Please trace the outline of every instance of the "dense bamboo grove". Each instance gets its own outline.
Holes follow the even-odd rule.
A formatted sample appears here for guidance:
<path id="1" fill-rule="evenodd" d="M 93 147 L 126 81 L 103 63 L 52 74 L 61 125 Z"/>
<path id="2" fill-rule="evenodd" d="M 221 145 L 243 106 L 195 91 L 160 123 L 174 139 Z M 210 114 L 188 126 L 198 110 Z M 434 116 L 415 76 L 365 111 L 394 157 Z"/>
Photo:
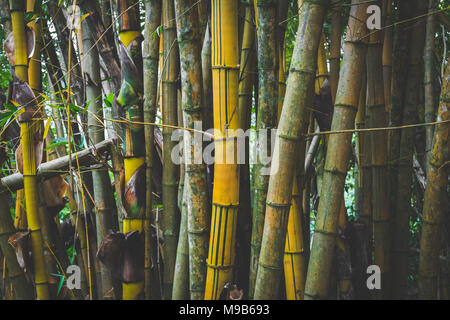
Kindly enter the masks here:
<path id="1" fill-rule="evenodd" d="M 186 0 L 78 0 L 0 0 L 2 49 L 0 59 L 0 299 L 79 300 L 201 300 L 284 299 L 289 300 L 450 299 L 450 134 L 449 0 Z"/>

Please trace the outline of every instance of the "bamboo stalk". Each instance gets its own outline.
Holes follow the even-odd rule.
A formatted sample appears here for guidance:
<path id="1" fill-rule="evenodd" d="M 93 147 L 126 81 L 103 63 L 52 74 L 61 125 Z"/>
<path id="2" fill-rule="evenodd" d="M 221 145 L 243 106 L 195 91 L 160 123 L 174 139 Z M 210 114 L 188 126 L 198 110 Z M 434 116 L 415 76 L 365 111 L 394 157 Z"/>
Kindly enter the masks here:
<path id="1" fill-rule="evenodd" d="M 21 140 L 23 156 L 24 184 L 28 228 L 31 230 L 32 248 L 34 264 L 34 279 L 36 287 L 37 298 L 43 300 L 49 299 L 49 295 L 47 275 L 42 244 L 42 234 L 40 228 L 40 224 L 38 210 L 38 193 L 36 175 L 34 142 L 36 129 L 36 120 L 21 122 Z M 28 81 L 28 69 L 27 48 L 25 34 L 24 16 L 25 6 L 25 1 L 10 1 L 10 7 L 15 49 L 15 72 L 22 81 Z"/>
<path id="2" fill-rule="evenodd" d="M 141 36 L 139 20 L 139 8 L 136 4 L 136 0 L 120 0 L 118 3 L 118 11 L 120 15 L 119 22 L 119 36 L 122 43 L 121 50 L 121 67 L 122 83 L 120 92 L 117 98 L 117 102 L 124 108 L 128 120 L 142 122 L 143 118 L 142 101 L 140 98 L 143 92 L 142 75 L 142 58 L 140 38 Z M 144 126 L 140 124 L 126 124 L 125 129 L 125 137 L 123 145 L 124 151 L 124 165 L 125 185 L 128 185 L 136 171 L 144 165 L 145 145 Z M 123 220 L 123 233 L 135 231 L 143 232 L 145 217 L 145 205 L 143 206 L 136 200 L 132 203 L 126 203 L 127 213 Z M 135 282 L 123 283 L 123 300 L 134 300 L 139 298 L 143 294 L 144 284 L 143 279 L 139 279 Z"/>
<path id="3" fill-rule="evenodd" d="M 207 275 L 205 293 L 205 299 L 218 299 L 225 283 L 231 281 L 235 256 L 235 245 L 237 214 L 239 203 L 239 166 L 236 162 L 237 141 L 237 132 L 228 132 L 228 129 L 236 129 L 240 127 L 239 111 L 235 110 L 238 106 L 238 93 L 239 63 L 238 40 L 237 1 L 212 0 L 211 13 L 213 94 L 214 100 L 214 139 L 215 150 L 214 181 L 211 230 L 210 234 Z M 230 163 L 226 163 L 226 153 L 233 154 L 232 160 L 227 157 Z"/>
<path id="4" fill-rule="evenodd" d="M 409 265 L 408 258 L 409 222 L 411 212 L 411 180 L 413 172 L 412 162 L 414 149 L 415 128 L 406 128 L 401 131 L 397 181 L 396 203 L 392 249 L 392 265 L 393 279 L 392 286 L 394 299 L 405 299 L 407 292 L 407 281 Z M 409 44 L 408 55 L 408 73 L 406 84 L 403 117 L 403 125 L 407 125 L 417 123 L 418 111 L 419 95 L 423 74 L 422 58 L 423 54 L 425 38 L 425 24 L 423 19 L 414 22 L 412 33 L 413 35 Z M 427 4 L 417 0 L 416 15 L 424 14 Z"/>
<path id="5" fill-rule="evenodd" d="M 433 147 L 428 161 L 427 184 L 425 192 L 421 238 L 420 247 L 419 272 L 420 276 L 419 285 L 419 294 L 421 299 L 436 299 L 438 295 L 439 284 L 438 280 L 439 274 L 439 261 L 441 238 L 442 221 L 447 208 L 448 198 L 448 194 L 447 190 L 449 173 L 448 164 L 450 160 L 449 150 L 450 124 L 443 124 L 436 127 L 434 131 Z M 439 115 L 438 117 L 440 121 L 450 120 L 450 63 L 447 63 L 446 73 L 443 82 L 439 108 Z"/>
<path id="6" fill-rule="evenodd" d="M 183 189 L 180 212 L 181 210 L 181 216 L 180 229 L 178 241 L 176 259 L 174 277 L 172 296 L 172 300 L 187 300 L 189 297 L 189 251 L 189 247 L 187 226 L 188 222 L 188 211 L 186 197 L 187 199 L 186 188 Z"/>
<path id="7" fill-rule="evenodd" d="M 143 108 L 144 122 L 150 123 L 154 122 L 157 109 L 157 105 L 156 101 L 158 80 L 159 48 L 159 40 L 155 37 L 153 40 L 153 33 L 159 26 L 161 22 L 161 0 L 145 0 L 145 28 L 143 50 L 144 82 L 144 104 Z M 152 254 L 151 250 L 152 246 L 151 232 L 152 214 L 152 180 L 153 160 L 156 155 L 153 153 L 154 133 L 154 126 L 144 126 L 145 141 L 146 185 L 146 219 L 144 224 L 145 238 L 145 254 L 144 277 L 144 290 L 146 299 L 150 299 L 153 285 L 151 282 L 151 270 L 152 264 L 151 260 Z"/>
<path id="8" fill-rule="evenodd" d="M 323 23 L 329 1 L 304 1 L 299 11 L 299 26 L 292 58 L 283 107 L 275 143 L 275 148 L 272 160 L 272 167 L 275 162 L 278 170 L 271 170 L 267 200 L 263 236 L 258 269 L 254 299 L 272 299 L 277 297 L 283 261 L 283 250 L 285 243 L 287 226 L 293 186 L 293 176 L 291 172 L 295 172 L 295 160 L 298 154 L 298 142 L 307 126 L 309 117 L 308 115 L 314 92 L 314 83 L 316 72 L 317 55 Z"/>
<path id="9" fill-rule="evenodd" d="M 163 245 L 164 259 L 163 285 L 164 287 L 164 298 L 169 299 L 172 295 L 173 277 L 176 254 L 177 242 L 177 237 L 179 226 L 179 218 L 177 210 L 177 197 L 178 179 L 177 174 L 178 168 L 171 159 L 171 153 L 175 143 L 171 138 L 174 129 L 163 127 L 163 170 L 162 187 L 164 212 L 162 218 L 161 227 L 164 233 L 165 240 Z M 163 35 L 164 57 L 162 73 L 162 112 L 162 123 L 168 125 L 177 125 L 177 94 L 179 66 L 179 60 L 176 23 L 174 5 L 174 1 L 166 0 L 162 0 L 163 28 Z M 197 61 L 201 63 L 200 56 Z M 189 10 L 186 14 L 190 14 Z"/>
<path id="10" fill-rule="evenodd" d="M 99 57 L 97 49 L 93 46 L 94 42 L 87 22 L 83 20 L 82 25 L 82 43 L 80 52 L 82 61 L 82 67 L 86 80 L 86 99 L 89 104 L 88 111 L 88 129 L 90 144 L 94 145 L 104 140 L 104 131 L 103 124 L 97 119 L 104 119 L 101 100 L 102 96 L 101 87 Z M 99 246 L 103 238 L 111 232 L 119 231 L 117 211 L 113 197 L 113 192 L 107 168 L 102 168 L 92 172 L 94 199 L 96 205 L 97 217 L 96 229 L 97 246 Z M 100 264 L 100 269 L 96 271 L 102 273 L 96 283 L 101 291 L 100 297 L 104 298 L 106 294 L 112 290 L 112 281 L 110 273 L 103 264 Z"/>
<path id="11" fill-rule="evenodd" d="M 197 161 L 199 156 L 196 150 L 198 144 L 195 133 L 185 131 L 184 140 L 184 154 L 186 158 L 185 179 L 184 187 L 188 213 L 187 227 L 189 247 L 189 290 L 191 300 L 203 299 L 206 279 L 206 261 L 208 254 L 208 247 L 210 219 L 209 215 L 210 209 L 208 198 L 208 192 L 206 172 L 206 165 Z M 182 90 L 182 104 L 184 123 L 184 127 L 194 128 L 196 122 L 202 122 L 204 113 L 203 98 L 202 77 L 200 36 L 198 12 L 194 10 L 187 12 L 190 7 L 194 5 L 194 0 L 190 1 L 175 1 L 178 41 L 180 52 L 181 86 Z"/>
<path id="12" fill-rule="evenodd" d="M 425 122 L 431 122 L 435 121 L 436 113 L 436 103 L 434 83 L 434 75 L 435 66 L 434 62 L 435 46 L 435 14 L 432 13 L 435 8 L 436 0 L 429 0 L 428 10 L 429 14 L 427 17 L 426 32 L 426 39 L 424 55 L 424 85 L 425 89 L 424 93 L 425 95 Z M 425 128 L 426 138 L 426 146 L 425 148 L 427 156 L 427 164 L 428 162 L 428 158 L 431 154 L 434 127 L 430 126 L 430 127 Z"/>
<path id="13" fill-rule="evenodd" d="M 237 231 L 236 266 L 235 279 L 246 296 L 251 297 L 250 286 L 250 275 L 256 276 L 256 271 L 249 273 L 255 264 L 250 264 L 251 260 L 252 211 L 250 197 L 251 197 L 250 182 L 249 153 L 249 137 L 245 137 L 245 163 L 241 164 L 240 169 L 240 175 L 239 198 L 240 206 L 238 212 Z M 241 122 L 240 127 L 245 131 L 250 128 L 251 115 L 252 111 L 252 101 L 255 69 L 256 67 L 256 46 L 253 6 L 252 1 L 248 1 L 243 4 L 245 12 L 241 51 L 240 53 L 239 90 L 239 117 Z"/>
<path id="14" fill-rule="evenodd" d="M 387 164 L 388 160 L 387 153 L 387 131 L 379 131 L 373 132 L 369 135 L 371 152 L 370 165 L 372 184 L 372 214 L 374 241 L 374 263 L 380 267 L 382 283 L 381 288 L 383 289 L 375 291 L 375 297 L 379 299 L 387 298 L 386 292 L 389 292 L 389 283 L 390 269 L 389 262 L 390 240 L 390 217 L 388 197 L 389 197 L 388 190 Z M 387 125 L 387 121 L 385 109 L 385 99 L 383 81 L 383 52 L 382 35 L 381 31 L 375 31 L 370 34 L 366 60 L 367 78 L 366 115 L 369 121 L 368 128 L 384 127 Z M 374 3 L 380 5 L 380 1 Z"/>
<path id="15" fill-rule="evenodd" d="M 337 224 L 342 201 L 346 173 L 349 160 L 351 144 L 351 135 L 339 134 L 330 136 L 328 146 L 323 179 L 311 253 L 308 268 L 308 272 L 305 291 L 305 299 L 325 299 L 328 295 L 330 273 L 337 234 Z M 332 124 L 332 130 L 348 129 L 353 127 L 360 95 L 361 85 L 361 77 L 364 66 L 367 40 L 363 38 L 367 33 L 365 22 L 367 5 L 365 1 L 353 0 L 350 15 L 348 26 L 349 31 L 346 36 L 346 43 L 344 47 L 344 55 L 337 93 Z"/>
<path id="16" fill-rule="evenodd" d="M 256 126 L 256 131 L 259 142 L 258 150 L 262 150 L 270 155 L 271 140 L 268 132 L 276 127 L 278 103 L 278 52 L 279 50 L 277 42 L 277 11 L 278 1 L 268 0 L 257 0 L 256 5 L 257 19 L 258 23 L 257 28 L 257 56 L 258 78 L 258 108 Z M 252 231 L 252 245 L 251 258 L 252 264 L 250 280 L 252 289 L 255 287 L 258 270 L 258 266 L 263 235 L 267 195 L 270 175 L 266 174 L 270 167 L 269 163 L 263 163 L 261 157 L 257 156 L 254 168 L 254 197 Z M 260 138 L 264 134 L 268 135 L 265 141 Z"/>
<path id="17" fill-rule="evenodd" d="M 333 0 L 331 6 L 332 6 L 331 13 L 331 36 L 329 53 L 330 73 L 329 79 L 330 83 L 333 104 L 335 101 L 339 79 L 340 66 L 341 58 L 341 49 L 342 27 L 343 23 L 342 18 L 342 9 L 341 5 L 343 1 L 341 0 Z"/>

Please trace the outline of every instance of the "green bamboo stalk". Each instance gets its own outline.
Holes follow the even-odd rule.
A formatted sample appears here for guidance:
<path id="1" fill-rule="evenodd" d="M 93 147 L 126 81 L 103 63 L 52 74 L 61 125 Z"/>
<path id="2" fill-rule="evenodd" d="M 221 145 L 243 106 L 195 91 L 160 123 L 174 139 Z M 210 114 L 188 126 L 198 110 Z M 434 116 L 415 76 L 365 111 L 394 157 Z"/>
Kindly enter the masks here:
<path id="1" fill-rule="evenodd" d="M 203 299 L 206 279 L 206 261 L 208 254 L 209 226 L 210 222 L 209 213 L 210 208 L 208 198 L 208 193 L 206 173 L 206 166 L 203 162 L 199 163 L 195 157 L 199 156 L 196 150 L 198 142 L 194 140 L 199 136 L 185 130 L 184 140 L 184 153 L 186 158 L 185 179 L 184 188 L 188 212 L 187 227 L 189 246 L 189 285 L 190 299 L 195 300 Z M 185 1 L 175 1 L 178 41 L 180 52 L 181 86 L 182 90 L 182 104 L 184 123 L 184 127 L 194 128 L 194 123 L 203 121 L 203 97 L 200 34 L 198 14 L 196 10 L 189 10 L 194 4 L 195 0 Z"/>
<path id="2" fill-rule="evenodd" d="M 164 269 L 163 276 L 164 298 L 169 299 L 172 295 L 172 290 L 177 244 L 177 237 L 179 226 L 179 218 L 177 210 L 177 190 L 178 186 L 177 175 L 177 167 L 171 159 L 171 152 L 176 143 L 170 139 L 174 129 L 164 127 L 162 131 L 163 133 L 163 165 L 162 188 L 164 213 L 162 217 L 161 226 L 164 233 L 164 242 L 163 246 L 164 258 Z M 162 7 L 164 59 L 162 73 L 162 123 L 168 125 L 177 125 L 177 81 L 179 66 L 178 45 L 176 37 L 177 33 L 175 20 L 174 1 L 168 0 L 162 0 Z"/>
<path id="3" fill-rule="evenodd" d="M 143 48 L 144 84 L 144 103 L 143 108 L 144 122 L 149 123 L 154 123 L 157 107 L 156 99 L 157 95 L 159 54 L 159 39 L 154 37 L 154 33 L 161 23 L 161 0 L 145 0 L 145 27 Z M 156 155 L 153 153 L 154 135 L 154 126 L 144 126 L 145 142 L 146 183 L 146 211 L 145 216 L 146 220 L 144 224 L 145 240 L 144 290 L 146 300 L 152 296 L 151 269 L 152 264 L 151 259 L 152 255 L 151 251 L 152 245 L 151 233 L 152 213 L 152 178 L 153 160 Z"/>
<path id="4" fill-rule="evenodd" d="M 440 265 L 439 257 L 440 255 L 442 222 L 447 208 L 448 198 L 447 188 L 448 184 L 449 168 L 448 164 L 450 160 L 449 147 L 450 127 L 449 123 L 435 126 L 434 132 L 433 147 L 428 161 L 427 184 L 425 194 L 420 248 L 419 271 L 420 276 L 419 281 L 419 293 L 421 299 L 437 299 L 438 295 L 439 284 L 438 280 Z M 450 61 L 448 61 L 445 76 L 443 80 L 442 91 L 440 100 L 438 121 L 450 121 Z"/>
<path id="5" fill-rule="evenodd" d="M 338 219 L 341 208 L 345 180 L 351 149 L 351 134 L 336 134 L 329 137 L 324 173 L 311 253 L 308 268 L 305 292 L 305 299 L 326 299 L 328 295 L 329 282 L 337 234 Z M 367 2 L 360 0 L 353 0 L 348 25 L 344 53 L 336 99 L 331 130 L 353 129 L 362 83 L 362 72 L 364 68 L 367 38 L 363 38 L 368 34 L 365 21 L 366 17 Z"/>
<path id="6" fill-rule="evenodd" d="M 272 299 L 278 296 L 282 268 L 288 218 L 291 202 L 293 178 L 293 172 L 295 172 L 298 142 L 308 123 L 308 115 L 314 92 L 314 86 L 316 71 L 317 55 L 323 23 L 329 1 L 324 0 L 320 1 L 304 1 L 299 11 L 299 25 L 287 83 L 287 88 L 275 143 L 275 148 L 272 161 L 278 161 L 277 171 L 273 170 L 270 177 L 262 243 L 260 254 L 254 299 Z"/>
<path id="7" fill-rule="evenodd" d="M 256 132 L 258 137 L 276 127 L 278 103 L 278 69 L 277 18 L 277 11 L 278 1 L 274 0 L 256 0 L 257 28 L 257 57 L 258 79 L 258 108 L 256 126 Z M 261 246 L 263 235 L 267 195 L 270 175 L 264 173 L 270 166 L 270 164 L 263 164 L 258 156 L 254 168 L 254 197 L 252 227 L 251 247 L 250 290 L 250 298 L 255 294 L 255 290 Z M 264 144 L 259 145 L 258 150 L 263 150 L 270 154 L 271 139 L 269 134 Z"/>
<path id="8" fill-rule="evenodd" d="M 400 147 L 399 154 L 396 199 L 396 203 L 392 249 L 392 286 L 394 299 L 402 299 L 406 298 L 407 290 L 407 281 L 409 264 L 408 259 L 409 223 L 411 212 L 411 196 L 412 192 L 411 185 L 413 170 L 412 162 L 413 158 L 415 133 L 415 128 L 406 128 L 401 131 Z M 403 115 L 403 125 L 407 125 L 417 123 L 418 113 L 419 96 L 423 75 L 423 68 L 422 61 L 425 38 L 425 22 L 423 18 L 414 23 L 412 31 L 413 35 L 409 44 L 408 55 L 408 72 L 405 95 Z M 422 1 L 416 1 L 415 11 L 415 15 L 421 15 L 425 13 L 427 4 Z"/>

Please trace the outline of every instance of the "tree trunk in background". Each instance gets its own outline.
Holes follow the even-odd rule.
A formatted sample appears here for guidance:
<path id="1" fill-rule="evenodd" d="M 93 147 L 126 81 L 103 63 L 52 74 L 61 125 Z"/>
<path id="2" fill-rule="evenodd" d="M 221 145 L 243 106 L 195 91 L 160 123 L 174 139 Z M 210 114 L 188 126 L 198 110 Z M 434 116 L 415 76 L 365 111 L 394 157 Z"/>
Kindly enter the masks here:
<path id="1" fill-rule="evenodd" d="M 308 272 L 305 291 L 305 299 L 326 299 L 328 295 L 329 281 L 337 233 L 339 213 L 341 209 L 344 186 L 351 149 L 351 134 L 334 134 L 329 137 L 324 173 L 312 247 L 308 268 Z M 347 33 L 343 59 L 336 99 L 331 130 L 353 129 L 359 101 L 365 58 L 367 38 L 365 38 L 367 31 L 365 22 L 367 5 L 365 1 L 353 0 L 347 29 L 353 31 Z"/>
<path id="2" fill-rule="evenodd" d="M 438 280 L 439 278 L 441 237 L 443 225 L 443 218 L 446 212 L 448 201 L 448 194 L 447 190 L 449 171 L 448 163 L 450 160 L 449 150 L 450 136 L 450 123 L 435 126 L 434 133 L 433 146 L 429 157 L 427 178 L 427 182 L 423 212 L 422 230 L 421 234 L 419 267 L 420 281 L 419 293 L 421 299 L 437 299 L 439 286 Z M 442 90 L 440 101 L 438 121 L 450 121 L 450 61 L 448 61 L 446 73 L 443 82 Z"/>
<path id="3" fill-rule="evenodd" d="M 409 266 L 408 253 L 409 228 L 411 212 L 411 191 L 413 168 L 412 164 L 414 149 L 415 128 L 406 128 L 401 130 L 401 134 L 398 167 L 397 185 L 396 194 L 396 206 L 394 218 L 392 252 L 392 264 L 393 270 L 392 280 L 393 299 L 402 299 L 406 298 L 407 292 L 407 282 Z M 425 22 L 423 18 L 415 21 L 412 30 L 412 37 L 409 43 L 408 54 L 408 72 L 406 84 L 402 126 L 417 123 L 418 113 L 419 96 L 421 84 L 423 77 L 423 70 L 422 59 L 424 47 L 425 35 Z M 415 15 L 424 15 L 427 5 L 422 1 L 416 1 L 416 7 Z"/>
<path id="4" fill-rule="evenodd" d="M 238 135 L 235 130 L 239 128 L 240 122 L 238 107 L 239 55 L 238 46 L 238 10 L 237 1 L 213 0 L 211 9 L 212 59 L 213 90 L 214 104 L 214 126 L 215 130 L 214 137 L 215 154 L 213 199 L 211 227 L 207 265 L 208 265 L 205 294 L 205 299 L 218 299 L 225 284 L 232 280 L 235 257 L 235 246 L 237 215 L 239 204 L 239 166 L 236 161 L 237 153 L 237 141 Z M 230 153 L 234 156 L 230 160 L 226 153 Z"/>
<path id="5" fill-rule="evenodd" d="M 318 49 L 322 27 L 329 1 L 304 1 L 299 11 L 299 25 L 287 84 L 287 88 L 275 143 L 275 147 L 272 159 L 272 166 L 267 198 L 267 204 L 262 242 L 255 291 L 254 299 L 274 299 L 278 297 L 283 263 L 283 250 L 285 245 L 287 226 L 292 194 L 293 180 L 298 152 L 298 142 L 301 138 L 301 134 L 306 130 L 309 108 L 313 99 L 317 57 Z"/>

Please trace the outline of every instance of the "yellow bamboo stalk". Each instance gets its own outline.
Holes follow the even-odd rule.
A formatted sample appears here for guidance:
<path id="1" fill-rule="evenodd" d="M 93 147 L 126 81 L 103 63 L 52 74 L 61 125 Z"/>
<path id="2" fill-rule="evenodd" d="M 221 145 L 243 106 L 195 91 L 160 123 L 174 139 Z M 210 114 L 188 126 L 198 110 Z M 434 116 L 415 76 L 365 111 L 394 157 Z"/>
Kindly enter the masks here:
<path id="1" fill-rule="evenodd" d="M 322 34 L 318 51 L 317 71 L 315 86 L 315 93 L 318 94 L 319 90 L 322 86 L 324 82 L 328 77 L 328 71 L 326 54 L 325 45 L 325 36 L 323 32 Z"/>
<path id="2" fill-rule="evenodd" d="M 297 186 L 297 177 L 294 177 L 292 196 L 292 201 L 289 214 L 288 225 L 284 254 L 284 272 L 285 276 L 286 298 L 289 300 L 303 300 L 304 296 L 304 290 L 306 279 L 306 261 L 304 253 L 303 225 L 302 216 L 302 198 Z"/>
<path id="3" fill-rule="evenodd" d="M 237 129 L 239 125 L 239 111 L 234 109 L 238 107 L 238 89 L 239 67 L 237 5 L 237 1 L 213 0 L 211 17 L 212 33 L 212 66 L 214 109 L 215 147 L 214 181 L 211 228 L 209 247 L 207 276 L 205 292 L 205 299 L 218 299 L 225 283 L 231 281 L 233 271 L 237 214 L 239 202 L 239 166 L 236 160 L 236 133 L 227 132 L 227 129 Z M 233 153 L 233 163 L 225 163 L 225 153 Z"/>
<path id="4" fill-rule="evenodd" d="M 44 258 L 44 253 L 42 245 L 42 238 L 41 229 L 38 211 L 38 198 L 35 159 L 35 154 L 34 141 L 36 126 L 36 122 L 32 120 L 30 121 L 25 121 L 21 123 L 21 140 L 23 156 L 23 168 L 25 200 L 28 227 L 31 232 L 31 236 L 34 268 L 34 279 L 36 287 L 37 298 L 41 300 L 49 299 L 49 294 L 47 278 L 47 273 Z M 24 19 L 25 1 L 10 1 L 11 18 L 14 38 L 15 56 L 15 71 L 21 81 L 28 81 L 28 61 Z"/>

